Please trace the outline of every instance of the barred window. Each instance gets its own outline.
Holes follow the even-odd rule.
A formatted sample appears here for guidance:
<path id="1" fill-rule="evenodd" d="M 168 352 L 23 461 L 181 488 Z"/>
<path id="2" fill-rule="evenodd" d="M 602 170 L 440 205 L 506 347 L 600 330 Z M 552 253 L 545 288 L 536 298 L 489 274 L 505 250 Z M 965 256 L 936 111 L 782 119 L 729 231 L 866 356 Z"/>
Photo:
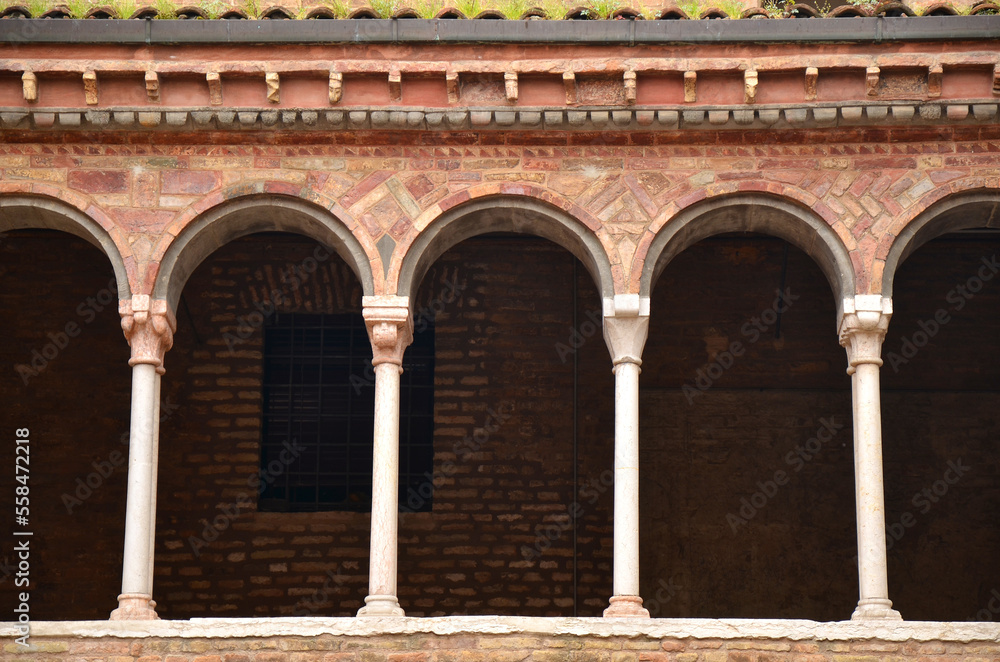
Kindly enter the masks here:
<path id="1" fill-rule="evenodd" d="M 258 510 L 275 512 L 366 511 L 371 509 L 375 377 L 371 364 L 372 350 L 361 314 L 322 315 L 318 314 L 272 314 L 264 328 L 263 387 L 263 418 L 260 460 L 261 482 Z M 433 324 L 425 324 L 404 353 L 400 408 L 400 505 L 406 504 L 406 495 L 410 489 L 428 493 L 433 463 L 433 405 L 434 339 Z M 426 497 L 416 510 L 429 511 L 433 500 Z"/>

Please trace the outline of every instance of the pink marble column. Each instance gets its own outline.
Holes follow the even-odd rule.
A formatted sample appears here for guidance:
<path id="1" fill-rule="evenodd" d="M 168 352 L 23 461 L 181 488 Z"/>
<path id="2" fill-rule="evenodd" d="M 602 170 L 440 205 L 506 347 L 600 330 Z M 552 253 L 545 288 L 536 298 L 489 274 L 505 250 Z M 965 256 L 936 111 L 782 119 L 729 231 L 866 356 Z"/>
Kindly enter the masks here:
<path id="1" fill-rule="evenodd" d="M 639 401 L 639 379 L 642 351 L 648 334 L 649 312 L 648 298 L 642 299 L 637 295 L 616 295 L 613 301 L 605 301 L 604 334 L 613 360 L 615 379 L 615 467 L 614 500 L 613 591 L 609 606 L 604 612 L 605 617 L 649 618 L 649 612 L 642 605 L 642 599 L 639 595 L 639 439 L 638 435 Z"/>
<path id="2" fill-rule="evenodd" d="M 375 375 L 374 449 L 369 592 L 357 616 L 404 616 L 396 595 L 397 577 L 397 552 L 399 461 L 399 407 L 403 352 L 412 341 L 412 321 L 408 305 L 408 297 L 388 296 L 376 296 L 363 298 L 363 314 L 372 345 Z"/>
<path id="3" fill-rule="evenodd" d="M 132 355 L 129 363 L 133 369 L 128 477 L 122 586 L 118 608 L 111 613 L 110 620 L 152 620 L 158 618 L 152 598 L 153 552 L 155 533 L 155 511 L 157 464 L 159 389 L 165 353 L 171 346 L 177 323 L 165 300 L 153 300 L 147 295 L 134 295 L 132 299 L 121 301 L 119 308 L 124 333 L 131 347 Z"/>
<path id="4" fill-rule="evenodd" d="M 888 597 L 884 495 L 883 480 L 879 373 L 882 363 L 880 352 L 892 311 L 890 300 L 877 295 L 858 295 L 844 301 L 844 314 L 840 327 L 840 343 L 847 349 L 849 365 L 848 372 L 852 377 L 858 554 L 860 599 L 851 620 L 901 620 L 899 612 L 894 610 Z"/>

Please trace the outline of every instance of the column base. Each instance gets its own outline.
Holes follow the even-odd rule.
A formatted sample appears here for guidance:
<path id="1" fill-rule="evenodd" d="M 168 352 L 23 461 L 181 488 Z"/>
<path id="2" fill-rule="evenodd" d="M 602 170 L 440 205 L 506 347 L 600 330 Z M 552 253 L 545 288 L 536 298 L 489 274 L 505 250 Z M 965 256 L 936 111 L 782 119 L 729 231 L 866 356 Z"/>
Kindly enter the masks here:
<path id="1" fill-rule="evenodd" d="M 859 601 L 858 605 L 851 618 L 852 621 L 873 620 L 894 620 L 901 621 L 902 617 L 898 611 L 892 609 L 892 602 L 887 599 L 882 599 L 874 598 L 872 599 L 863 599 Z"/>
<path id="2" fill-rule="evenodd" d="M 158 620 L 159 618 L 155 611 L 156 604 L 147 594 L 121 594 L 118 598 L 119 606 L 111 612 L 110 620 Z"/>
<path id="3" fill-rule="evenodd" d="M 604 618 L 651 618 L 648 610 L 642 607 L 643 599 L 639 596 L 633 596 L 623 595 L 610 597 L 610 605 L 603 613 Z"/>
<path id="4" fill-rule="evenodd" d="M 365 598 L 366 605 L 359 610 L 357 616 L 393 616 L 398 617 L 405 616 L 405 613 L 399 605 L 396 596 L 388 595 L 370 595 Z"/>

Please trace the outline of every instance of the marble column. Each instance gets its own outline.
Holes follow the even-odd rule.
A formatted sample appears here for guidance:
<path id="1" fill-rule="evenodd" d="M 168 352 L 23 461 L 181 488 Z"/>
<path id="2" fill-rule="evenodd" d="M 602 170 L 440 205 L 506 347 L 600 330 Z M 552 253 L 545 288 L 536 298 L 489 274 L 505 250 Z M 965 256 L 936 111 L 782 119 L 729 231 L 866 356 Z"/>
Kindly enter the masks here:
<path id="1" fill-rule="evenodd" d="M 892 312 L 891 301 L 878 295 L 859 295 L 844 301 L 844 312 L 839 331 L 840 343 L 848 350 L 848 373 L 852 377 L 858 556 L 860 600 L 851 620 L 901 620 L 900 613 L 894 610 L 888 596 L 884 493 L 883 482 L 879 372 L 882 364 L 881 348 Z"/>
<path id="2" fill-rule="evenodd" d="M 152 590 L 159 411 L 159 388 L 165 352 L 171 347 L 176 321 L 165 300 L 152 300 L 148 295 L 134 295 L 131 300 L 121 300 L 119 307 L 123 330 L 132 350 L 129 365 L 133 368 L 124 554 L 121 594 L 118 598 L 119 606 L 111 613 L 110 620 L 152 620 L 157 618 Z"/>
<path id="3" fill-rule="evenodd" d="M 365 599 L 365 606 L 359 610 L 358 616 L 404 616 L 396 595 L 398 546 L 399 420 L 400 380 L 404 350 L 412 341 L 413 326 L 408 304 L 408 297 L 388 296 L 365 296 L 363 300 L 363 314 L 373 349 L 373 364 L 375 371 L 374 451 L 369 584 L 369 594 Z"/>
<path id="4" fill-rule="evenodd" d="M 613 360 L 615 380 L 615 449 L 613 573 L 613 596 L 609 599 L 610 605 L 604 612 L 605 617 L 649 618 L 649 613 L 642 605 L 642 599 L 639 595 L 639 464 L 638 418 L 639 414 L 639 379 L 642 351 L 648 334 L 649 312 L 648 298 L 640 299 L 639 295 L 616 295 L 613 301 L 605 301 L 604 334 Z"/>

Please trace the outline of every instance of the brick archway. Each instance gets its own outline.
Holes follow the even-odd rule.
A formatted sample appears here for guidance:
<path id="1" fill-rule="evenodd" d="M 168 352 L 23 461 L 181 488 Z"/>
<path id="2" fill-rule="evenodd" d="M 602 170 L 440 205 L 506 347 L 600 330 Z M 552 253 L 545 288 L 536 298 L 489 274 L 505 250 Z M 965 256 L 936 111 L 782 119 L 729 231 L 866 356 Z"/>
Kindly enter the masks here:
<path id="1" fill-rule="evenodd" d="M 817 215 L 793 202 L 765 194 L 736 194 L 707 200 L 688 207 L 666 223 L 653 240 L 643 261 L 640 282 L 640 295 L 649 296 L 657 278 L 671 260 L 687 248 L 710 236 L 730 232 L 757 232 L 781 238 L 801 249 L 814 259 L 828 279 L 839 308 L 844 298 L 852 297 L 855 293 L 855 275 L 849 251 L 834 230 Z"/>
<path id="2" fill-rule="evenodd" d="M 26 195 L 0 195 L 0 231 L 23 229 L 49 229 L 63 231 L 83 239 L 97 248 L 108 257 L 114 271 L 120 300 L 131 298 L 131 288 L 125 256 L 129 255 L 126 250 L 124 256 L 111 231 L 77 208 L 61 201 L 46 197 Z"/>
<path id="3" fill-rule="evenodd" d="M 882 296 L 892 297 L 894 278 L 901 264 L 915 251 L 929 241 L 946 233 L 975 228 L 1000 228 L 1000 191 L 979 190 L 954 194 L 931 205 L 919 214 L 898 233 L 887 254 L 882 278 Z"/>
<path id="4" fill-rule="evenodd" d="M 186 280 L 202 261 L 218 248 L 235 239 L 258 232 L 290 232 L 311 237 L 334 249 L 345 261 L 358 277 L 365 295 L 376 294 L 370 259 L 359 241 L 342 222 L 327 211 L 308 202 L 285 196 L 273 195 L 261 195 L 238 199 L 208 210 L 192 223 L 172 242 L 163 255 L 153 290 L 154 298 L 167 300 L 171 307 L 175 309 Z"/>
<path id="5" fill-rule="evenodd" d="M 397 283 L 397 294 L 413 296 L 430 266 L 448 249 L 464 240 L 481 234 L 493 232 L 508 232 L 533 235 L 552 241 L 575 255 L 589 271 L 603 298 L 613 298 L 615 289 L 611 263 L 598 237 L 581 222 L 564 211 L 532 198 L 517 196 L 495 196 L 480 198 L 452 208 L 430 222 L 410 246 L 401 261 Z"/>

